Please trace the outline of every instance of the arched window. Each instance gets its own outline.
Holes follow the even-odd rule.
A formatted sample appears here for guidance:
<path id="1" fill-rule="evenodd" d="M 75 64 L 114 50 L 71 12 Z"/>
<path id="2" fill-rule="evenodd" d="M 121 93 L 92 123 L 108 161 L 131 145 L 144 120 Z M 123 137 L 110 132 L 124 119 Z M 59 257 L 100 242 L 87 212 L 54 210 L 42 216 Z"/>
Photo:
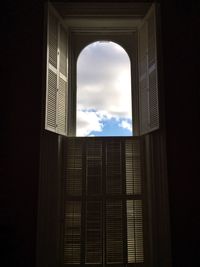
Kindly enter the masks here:
<path id="1" fill-rule="evenodd" d="M 96 41 L 86 46 L 81 52 L 77 61 L 77 105 L 76 136 L 132 136 L 132 118 L 131 83 L 131 66 L 129 57 L 127 53 L 121 46 L 114 42 L 110 41 Z"/>
<path id="2" fill-rule="evenodd" d="M 47 49 L 45 129 L 41 137 L 41 148 L 40 193 L 38 217 L 38 241 L 37 266 L 63 265 L 70 266 L 74 265 L 79 266 L 89 265 L 96 266 L 159 266 L 163 264 L 163 258 L 168 265 L 170 252 L 168 244 L 169 240 L 168 223 L 165 150 L 165 134 L 163 128 L 160 128 L 159 99 L 162 94 L 158 70 L 159 56 L 157 52 L 156 16 L 157 4 L 145 4 L 145 10 L 136 4 L 131 5 L 122 3 L 116 9 L 112 6 L 96 3 L 93 8 L 85 4 L 77 9 L 78 5 L 72 3 L 60 5 L 60 14 L 49 4 L 47 31 Z M 102 133 L 100 127 L 104 128 L 105 118 L 114 120 L 122 126 L 123 121 L 130 123 L 133 115 L 134 137 L 113 137 L 79 138 L 79 121 L 84 124 L 84 120 L 80 121 L 79 110 L 87 115 L 86 124 L 91 122 L 90 114 L 98 115 L 97 125 L 100 129 L 88 129 L 83 136 Z M 108 89 L 109 71 L 104 72 L 110 63 L 114 62 L 111 72 L 118 68 L 117 57 L 109 58 L 114 51 L 123 53 L 131 66 L 131 90 L 117 97 L 117 93 Z M 107 63 L 103 64 L 103 54 L 94 53 L 96 62 L 90 62 L 79 71 L 81 59 L 85 52 L 96 52 L 89 46 L 96 46 L 97 51 L 98 46 L 102 49 L 110 45 L 114 45 L 111 50 L 105 54 Z M 120 71 L 113 78 L 114 88 L 122 93 L 127 80 Z M 104 76 L 105 86 L 96 81 Z M 122 109 L 125 103 L 133 108 Z M 109 40 L 113 42 L 95 42 L 98 40 Z M 117 98 L 122 98 L 122 102 L 114 103 Z M 127 99 L 123 99 L 127 94 L 132 96 Z M 83 64 L 87 62 L 83 56 Z M 57 134 L 52 134 L 48 130 Z"/>

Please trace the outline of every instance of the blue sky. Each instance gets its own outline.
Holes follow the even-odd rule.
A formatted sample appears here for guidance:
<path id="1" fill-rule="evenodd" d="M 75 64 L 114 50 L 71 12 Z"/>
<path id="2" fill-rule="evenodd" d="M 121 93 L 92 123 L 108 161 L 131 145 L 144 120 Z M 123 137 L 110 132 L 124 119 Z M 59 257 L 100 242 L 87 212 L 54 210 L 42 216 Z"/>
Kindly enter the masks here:
<path id="1" fill-rule="evenodd" d="M 131 89 L 130 66 L 130 61 L 128 55 L 122 47 L 112 42 L 95 42 L 84 48 L 79 56 L 77 64 L 77 136 L 128 136 L 132 135 Z"/>

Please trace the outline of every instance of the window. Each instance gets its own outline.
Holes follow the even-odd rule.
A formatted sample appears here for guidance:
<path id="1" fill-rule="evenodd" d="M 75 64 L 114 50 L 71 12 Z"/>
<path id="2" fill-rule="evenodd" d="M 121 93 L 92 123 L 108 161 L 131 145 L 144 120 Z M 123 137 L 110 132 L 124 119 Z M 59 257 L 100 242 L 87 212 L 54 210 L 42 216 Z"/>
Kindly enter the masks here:
<path id="1" fill-rule="evenodd" d="M 131 88 L 130 65 L 130 60 L 126 51 L 119 45 L 113 42 L 101 40 L 92 43 L 88 45 L 83 49 L 78 57 L 77 64 L 77 109 L 76 136 L 132 136 L 132 123 Z"/>
<path id="2" fill-rule="evenodd" d="M 144 18 L 137 23 L 137 26 L 134 25 L 134 18 L 132 21 L 134 27 L 123 27 L 117 28 L 109 26 L 101 28 L 97 27 L 90 27 L 74 28 L 67 30 L 66 26 L 59 17 L 53 10 L 49 9 L 48 38 L 47 65 L 48 66 L 47 73 L 46 118 L 45 129 L 67 136 L 75 136 L 76 130 L 76 99 L 77 95 L 76 90 L 76 60 L 81 50 L 88 44 L 101 38 L 115 41 L 123 46 L 131 57 L 132 92 L 132 96 L 134 123 L 134 134 L 139 135 L 148 133 L 159 128 L 159 117 L 157 71 L 156 34 L 155 8 L 153 6 Z M 110 24 L 115 23 L 111 20 Z M 70 42 L 68 36 L 70 33 Z M 138 63 L 136 60 L 138 57 Z M 99 24 L 101 25 L 102 21 Z"/>
<path id="3" fill-rule="evenodd" d="M 112 4 L 95 3 L 92 7 L 88 4 L 66 3 L 55 3 L 53 8 L 50 4 L 48 13 L 46 96 L 45 129 L 42 133 L 41 142 L 41 177 L 38 221 L 38 240 L 37 267 L 54 266 L 82 266 L 86 265 L 113 266 L 169 266 L 169 235 L 166 198 L 166 179 L 164 141 L 163 129 L 160 128 L 159 98 L 156 37 L 156 10 L 155 5 L 145 4 L 116 4 L 114 9 Z M 134 137 L 116 137 L 80 138 L 75 136 L 76 128 L 76 101 L 77 97 L 76 70 L 76 62 L 81 50 L 89 44 L 100 39 L 109 40 L 119 44 L 126 49 L 130 57 L 131 64 L 132 98 L 134 125 Z"/>

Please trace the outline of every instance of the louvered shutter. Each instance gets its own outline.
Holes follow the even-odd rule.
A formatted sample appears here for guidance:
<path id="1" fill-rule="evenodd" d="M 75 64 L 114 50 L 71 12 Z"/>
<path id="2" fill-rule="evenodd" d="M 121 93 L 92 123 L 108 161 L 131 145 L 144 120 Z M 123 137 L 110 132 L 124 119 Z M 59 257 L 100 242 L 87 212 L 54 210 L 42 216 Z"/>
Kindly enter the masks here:
<path id="1" fill-rule="evenodd" d="M 143 213 L 142 200 L 127 200 L 127 241 L 128 259 L 128 263 L 143 263 L 144 261 L 144 253 L 143 234 L 144 236 L 143 229 Z"/>
<path id="2" fill-rule="evenodd" d="M 140 27 L 138 36 L 139 38 L 139 53 L 138 57 L 139 77 L 139 103 L 140 125 L 140 134 L 145 134 L 157 129 L 159 129 L 159 113 L 158 90 L 157 68 L 156 33 L 156 24 L 155 5 L 152 5 L 148 13 L 145 17 Z"/>
<path id="3" fill-rule="evenodd" d="M 126 176 L 126 195 L 130 197 L 126 202 L 127 226 L 127 259 L 128 263 L 144 263 L 144 250 L 143 237 L 144 233 L 143 216 L 143 201 L 142 178 L 142 168 L 144 167 L 142 164 L 141 142 L 138 138 L 130 140 L 126 140 L 125 145 L 125 154 Z"/>
<path id="4" fill-rule="evenodd" d="M 64 150 L 64 167 L 65 165 L 64 172 L 64 180 L 65 194 L 68 196 L 81 196 L 82 194 L 83 175 L 82 168 L 83 170 L 82 157 L 83 152 L 82 143 L 79 141 L 75 142 L 75 140 L 70 140 L 72 141 L 65 141 Z"/>
<path id="5" fill-rule="evenodd" d="M 86 187 L 87 195 L 98 195 L 102 193 L 102 142 L 98 142 L 98 141 L 95 142 L 91 140 L 90 142 L 87 142 L 86 155 Z"/>
<path id="6" fill-rule="evenodd" d="M 122 170 L 121 151 L 121 143 L 119 142 L 108 142 L 106 145 L 106 193 L 111 194 L 118 194 L 122 193 Z"/>
<path id="7" fill-rule="evenodd" d="M 136 139 L 137 140 L 131 141 L 133 140 L 127 140 L 125 146 L 125 154 L 126 174 L 126 194 L 129 195 L 140 195 L 141 193 L 141 184 L 142 180 L 141 167 L 141 160 L 140 145 L 141 147 L 140 141 Z"/>
<path id="8" fill-rule="evenodd" d="M 67 35 L 66 31 L 62 25 L 59 18 L 55 15 L 53 10 L 49 7 L 48 18 L 48 24 L 47 47 L 47 71 L 46 94 L 46 104 L 45 125 L 45 129 L 55 132 L 59 134 L 66 135 L 67 131 L 67 108 L 68 88 L 67 65 Z"/>
<path id="9" fill-rule="evenodd" d="M 122 200 L 107 200 L 106 203 L 106 264 L 116 264 L 123 263 L 123 219 L 122 204 Z"/>
<path id="10" fill-rule="evenodd" d="M 79 197 L 83 196 L 82 195 L 82 168 L 83 170 L 82 157 L 83 151 L 81 142 L 79 141 L 75 142 L 75 140 L 65 140 L 64 145 L 63 161 L 64 171 L 64 242 L 63 246 L 64 252 L 64 264 L 80 264 L 81 260 L 81 233 L 82 211 L 82 203 Z"/>
<path id="11" fill-rule="evenodd" d="M 64 229 L 64 264 L 80 264 L 81 254 L 81 201 L 65 201 L 65 207 L 64 216 L 65 220 Z"/>
<path id="12" fill-rule="evenodd" d="M 103 251 L 102 244 L 103 239 L 102 232 L 102 201 L 87 201 L 86 206 L 86 227 L 85 248 L 85 263 L 88 264 L 102 264 L 102 259 Z"/>
<path id="13" fill-rule="evenodd" d="M 89 265 L 103 264 L 114 266 L 118 264 L 125 266 L 127 264 L 144 264 L 143 211 L 142 168 L 144 167 L 141 160 L 142 154 L 140 138 L 98 138 L 69 138 L 64 141 L 64 202 L 64 262 L 66 265 L 75 264 L 91 264 Z"/>

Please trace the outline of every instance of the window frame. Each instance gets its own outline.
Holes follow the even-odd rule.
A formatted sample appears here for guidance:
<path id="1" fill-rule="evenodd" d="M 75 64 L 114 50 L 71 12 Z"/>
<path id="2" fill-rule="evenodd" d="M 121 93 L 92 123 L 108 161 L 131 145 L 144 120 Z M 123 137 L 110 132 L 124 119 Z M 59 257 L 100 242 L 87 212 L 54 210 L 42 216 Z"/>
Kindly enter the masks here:
<path id="1" fill-rule="evenodd" d="M 69 105 L 68 103 L 69 111 L 68 109 L 69 117 L 69 123 L 68 127 L 69 131 L 68 136 L 76 136 L 76 113 L 77 109 L 76 105 L 77 89 L 77 61 L 78 57 L 83 49 L 88 45 L 92 43 L 97 41 L 106 40 L 114 42 L 118 44 L 124 48 L 128 55 L 130 60 L 131 82 L 131 89 L 132 127 L 134 136 L 139 136 L 139 128 L 138 99 L 139 97 L 137 87 L 138 89 L 138 68 L 137 55 L 138 51 L 137 42 L 137 29 L 134 27 L 129 29 L 125 28 L 118 29 L 108 28 L 107 29 L 103 28 L 87 28 L 77 29 L 72 28 L 70 31 L 70 48 L 74 48 L 69 50 L 69 68 L 70 70 L 69 83 L 71 86 L 69 88 Z M 134 45 L 133 47 L 132 42 Z"/>
<path id="2" fill-rule="evenodd" d="M 47 38 L 47 47 L 52 49 L 47 49 L 47 64 L 48 68 L 46 84 L 46 106 L 45 129 L 67 136 L 76 136 L 76 65 L 78 55 L 83 48 L 90 43 L 99 40 L 99 36 L 108 36 L 103 39 L 109 39 L 118 43 L 126 50 L 130 58 L 131 64 L 131 83 L 137 85 L 132 86 L 132 113 L 133 135 L 137 136 L 147 134 L 160 128 L 159 103 L 158 74 L 157 53 L 157 18 L 158 9 L 155 4 L 151 5 L 146 14 L 143 9 L 143 15 L 138 10 L 137 3 L 134 11 L 140 13 L 139 18 L 134 13 L 134 16 L 126 15 L 120 17 L 121 11 L 120 7 L 116 8 L 118 13 L 113 16 L 110 14 L 105 17 L 103 12 L 107 13 L 102 2 L 100 14 L 96 17 L 90 15 L 84 15 L 80 18 L 76 16 L 72 23 L 68 21 L 68 17 L 63 20 L 55 9 L 50 3 L 48 6 L 48 28 L 47 33 L 51 38 Z M 51 65 L 49 60 L 55 55 L 54 51 L 58 50 L 58 62 L 59 62 L 61 47 L 59 46 L 60 40 L 60 26 L 66 29 L 68 36 L 67 41 L 67 45 L 69 52 L 67 50 L 65 60 L 69 66 L 67 65 L 66 80 L 60 83 L 60 65 L 57 66 L 57 80 L 55 83 L 55 76 L 52 80 L 52 75 L 48 79 L 48 74 Z M 54 14 L 59 26 L 58 31 L 58 37 L 54 32 L 55 25 L 49 27 L 50 19 L 50 13 Z M 124 43 L 125 37 L 125 32 L 135 32 L 138 38 L 131 43 L 130 38 L 127 43 Z M 67 108 L 62 106 L 63 100 L 60 98 L 64 93 L 68 98 L 64 100 L 67 104 Z M 72 38 L 75 36 L 73 32 L 79 32 L 80 37 L 78 42 L 74 42 L 78 38 Z M 56 120 L 53 127 L 48 127 L 48 117 L 50 124 L 52 119 Z M 84 39 L 90 37 L 90 41 L 85 40 L 85 44 L 80 48 L 80 44 L 82 44 Z M 91 41 L 91 36 L 96 34 L 96 38 Z M 115 39 L 118 35 L 117 41 L 112 39 L 115 33 Z M 74 21 L 77 22 L 75 29 L 73 25 Z M 63 88 L 63 82 L 66 84 L 66 89 Z M 65 132 L 62 131 L 63 125 L 65 125 Z M 55 45 L 55 38 L 59 40 Z M 138 58 L 138 62 L 133 66 L 133 62 L 135 63 Z M 53 101 L 57 101 L 55 105 Z M 134 50 L 134 57 L 132 55 Z M 135 73 L 133 76 L 133 69 Z M 87 27 L 92 24 L 93 26 Z M 52 34 L 54 35 L 52 40 Z M 136 49 L 138 50 L 136 55 Z M 57 83 L 57 88 L 55 85 Z"/>

